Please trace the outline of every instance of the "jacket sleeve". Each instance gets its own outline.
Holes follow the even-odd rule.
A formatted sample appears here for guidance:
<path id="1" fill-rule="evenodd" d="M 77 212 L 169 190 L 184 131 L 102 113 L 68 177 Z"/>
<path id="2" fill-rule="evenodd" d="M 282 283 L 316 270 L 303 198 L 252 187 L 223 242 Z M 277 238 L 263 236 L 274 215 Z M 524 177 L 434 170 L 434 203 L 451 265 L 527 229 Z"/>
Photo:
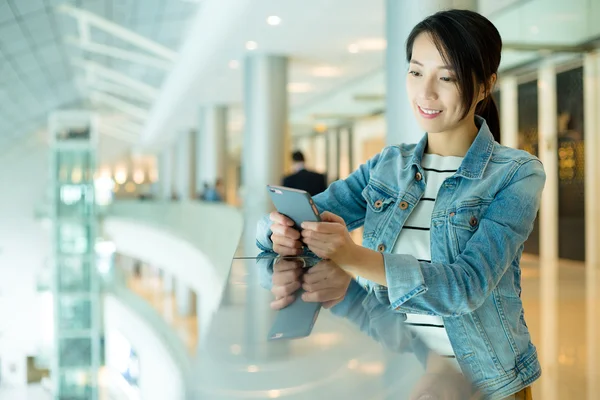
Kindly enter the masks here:
<path id="1" fill-rule="evenodd" d="M 362 193 L 369 181 L 371 171 L 377 164 L 381 154 L 378 154 L 366 163 L 362 165 L 347 178 L 343 180 L 339 180 L 331 184 L 329 188 L 324 192 L 317 195 L 313 198 L 315 204 L 320 212 L 329 211 L 343 218 L 349 230 L 353 230 L 363 225 L 366 212 L 366 202 L 362 195 Z M 267 214 L 257 223 L 256 242 L 257 246 L 263 251 L 272 251 L 272 243 L 270 237 L 272 233 L 270 229 L 271 222 Z"/>
<path id="2" fill-rule="evenodd" d="M 479 222 L 479 227 L 467 243 L 464 250 L 452 264 L 431 263 L 419 262 L 414 256 L 398 254 L 385 254 L 384 259 L 390 304 L 395 310 L 405 313 L 428 313 L 444 317 L 458 316 L 472 312 L 481 306 L 495 288 L 532 230 L 534 221 L 540 204 L 541 194 L 545 181 L 545 173 L 539 160 L 533 159 L 519 165 L 502 190 L 498 192 Z"/>
<path id="3" fill-rule="evenodd" d="M 425 368 L 430 350 L 418 336 L 404 324 L 406 314 L 396 312 L 388 305 L 383 304 L 378 300 L 373 292 L 369 293 L 354 280 L 352 280 L 345 297 L 343 301 L 330 309 L 335 316 L 346 318 L 361 331 L 380 343 L 385 348 L 397 353 L 412 352 Z"/>

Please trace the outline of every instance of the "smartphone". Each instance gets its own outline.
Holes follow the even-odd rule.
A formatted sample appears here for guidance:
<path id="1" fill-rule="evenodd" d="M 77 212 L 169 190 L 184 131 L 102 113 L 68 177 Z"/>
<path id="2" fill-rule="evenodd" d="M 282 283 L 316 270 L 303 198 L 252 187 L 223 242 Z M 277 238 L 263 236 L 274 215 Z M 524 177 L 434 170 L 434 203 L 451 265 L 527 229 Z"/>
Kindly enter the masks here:
<path id="1" fill-rule="evenodd" d="M 294 223 L 294 229 L 301 230 L 300 225 L 304 222 L 319 222 L 321 221 L 319 212 L 312 198 L 308 192 L 301 190 L 278 186 L 267 185 L 270 196 L 278 212 L 290 218 Z"/>
<path id="2" fill-rule="evenodd" d="M 293 303 L 278 311 L 272 327 L 268 335 L 268 340 L 275 340 L 296 339 L 309 336 L 317 319 L 321 307 L 321 303 L 315 302 L 304 302 L 301 297 L 305 290 L 299 289 L 295 294 L 295 299 Z"/>

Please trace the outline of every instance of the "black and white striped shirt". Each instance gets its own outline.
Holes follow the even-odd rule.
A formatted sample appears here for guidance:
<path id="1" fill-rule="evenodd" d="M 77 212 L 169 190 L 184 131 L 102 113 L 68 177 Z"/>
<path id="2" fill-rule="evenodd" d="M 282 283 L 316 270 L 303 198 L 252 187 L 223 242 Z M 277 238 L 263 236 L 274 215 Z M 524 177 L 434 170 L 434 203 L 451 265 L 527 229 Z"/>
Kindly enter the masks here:
<path id="1" fill-rule="evenodd" d="M 431 218 L 438 191 L 445 179 L 453 175 L 458 170 L 463 159 L 462 157 L 447 157 L 430 154 L 424 154 L 422 160 L 422 166 L 425 175 L 424 179 L 426 186 L 424 195 L 407 220 L 394 246 L 393 253 L 400 254 L 409 254 L 424 262 L 430 262 L 431 258 L 430 243 L 430 236 Z M 416 314 L 408 314 L 406 322 L 430 348 L 442 356 L 454 359 L 454 352 L 451 346 L 442 317 Z"/>

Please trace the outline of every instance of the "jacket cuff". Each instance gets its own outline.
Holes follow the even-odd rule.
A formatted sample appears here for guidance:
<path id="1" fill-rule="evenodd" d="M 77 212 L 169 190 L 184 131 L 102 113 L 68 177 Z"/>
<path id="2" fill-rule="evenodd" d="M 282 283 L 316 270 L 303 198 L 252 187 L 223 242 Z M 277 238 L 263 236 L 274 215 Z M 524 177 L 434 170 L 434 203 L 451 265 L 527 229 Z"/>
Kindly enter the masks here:
<path id="1" fill-rule="evenodd" d="M 273 244 L 270 238 L 272 232 L 270 228 L 271 222 L 268 215 L 266 215 L 259 221 L 257 225 L 256 236 L 256 244 L 258 248 L 262 251 L 273 251 Z"/>
<path id="2" fill-rule="evenodd" d="M 384 262 L 388 291 L 388 295 L 390 303 L 393 309 L 399 310 L 400 306 L 412 298 L 427 291 L 424 279 L 419 262 L 415 257 L 409 255 L 397 254 L 384 254 Z"/>

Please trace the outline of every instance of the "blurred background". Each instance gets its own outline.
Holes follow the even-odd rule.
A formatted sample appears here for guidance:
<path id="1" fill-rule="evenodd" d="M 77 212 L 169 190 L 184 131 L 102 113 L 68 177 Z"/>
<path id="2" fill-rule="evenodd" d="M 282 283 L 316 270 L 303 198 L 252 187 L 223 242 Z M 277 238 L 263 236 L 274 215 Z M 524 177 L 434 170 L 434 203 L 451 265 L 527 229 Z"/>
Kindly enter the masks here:
<path id="1" fill-rule="evenodd" d="M 523 295 L 527 321 L 541 359 L 544 377 L 533 386 L 535 399 L 597 399 L 600 392 L 600 231 L 600 138 L 600 0 L 285 0 L 0 0 L 0 393 L 0 399 L 58 399 L 325 398 L 359 377 L 367 383 L 343 398 L 391 398 L 368 385 L 388 379 L 381 347 L 325 314 L 315 335 L 287 346 L 267 346 L 270 293 L 259 287 L 254 262 L 236 258 L 255 257 L 254 232 L 257 219 L 272 208 L 265 188 L 302 167 L 290 157 L 293 151 L 302 151 L 307 169 L 323 174 L 327 183 L 345 177 L 388 144 L 418 141 L 422 134 L 405 99 L 405 41 L 410 29 L 425 16 L 445 8 L 470 8 L 488 17 L 502 33 L 504 48 L 495 97 L 501 113 L 501 143 L 531 152 L 543 160 L 548 177 L 540 212 L 522 263 Z M 298 379 L 279 379 L 273 371 L 285 371 Z M 217 326 L 221 335 L 208 335 Z M 213 392 L 203 391 L 210 382 Z"/>

